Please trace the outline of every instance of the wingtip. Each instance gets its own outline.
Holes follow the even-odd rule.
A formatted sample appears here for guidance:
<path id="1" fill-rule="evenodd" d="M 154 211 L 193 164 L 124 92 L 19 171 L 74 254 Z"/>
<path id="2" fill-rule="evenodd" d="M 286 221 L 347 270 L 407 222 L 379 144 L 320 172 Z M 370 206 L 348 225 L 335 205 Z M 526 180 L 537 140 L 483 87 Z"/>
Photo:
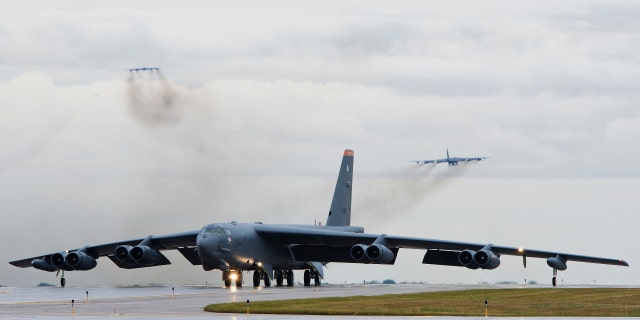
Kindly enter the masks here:
<path id="1" fill-rule="evenodd" d="M 8 263 L 16 267 L 25 268 L 33 266 L 31 264 L 32 259 L 25 259 L 21 260 L 11 261 Z"/>

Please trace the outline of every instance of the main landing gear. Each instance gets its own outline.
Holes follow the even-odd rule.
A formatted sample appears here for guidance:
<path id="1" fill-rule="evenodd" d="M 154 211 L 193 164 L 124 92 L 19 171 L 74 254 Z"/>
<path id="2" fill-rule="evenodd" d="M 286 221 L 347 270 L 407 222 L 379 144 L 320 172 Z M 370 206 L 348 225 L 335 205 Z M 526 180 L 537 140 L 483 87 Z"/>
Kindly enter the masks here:
<path id="1" fill-rule="evenodd" d="M 311 280 L 311 278 L 313 278 L 315 287 L 316 286 L 320 286 L 321 285 L 320 276 L 318 272 L 309 270 L 305 270 L 304 273 L 304 286 L 310 286 Z"/>
<path id="2" fill-rule="evenodd" d="M 253 276 L 253 286 L 255 287 L 259 287 L 260 285 L 260 280 L 263 279 L 264 281 L 264 286 L 266 287 L 270 287 L 271 283 L 270 282 L 270 278 L 266 272 L 258 270 L 255 270 Z"/>
<path id="3" fill-rule="evenodd" d="M 292 287 L 294 284 L 294 275 L 292 270 L 275 270 L 275 274 L 276 286 L 281 287 L 282 287 L 285 279 L 286 279 L 287 285 L 288 287 Z"/>
<path id="4" fill-rule="evenodd" d="M 292 270 L 274 270 L 274 277 L 276 287 L 283 287 L 286 280 L 286 287 L 294 287 L 294 274 Z M 263 280 L 265 287 L 270 287 L 271 283 L 271 280 L 266 272 L 259 270 L 255 270 L 253 274 L 253 287 L 260 287 L 260 281 Z M 304 286 L 311 286 L 311 280 L 313 279 L 315 286 L 320 286 L 321 284 L 320 274 L 318 272 L 311 270 L 304 270 Z"/>

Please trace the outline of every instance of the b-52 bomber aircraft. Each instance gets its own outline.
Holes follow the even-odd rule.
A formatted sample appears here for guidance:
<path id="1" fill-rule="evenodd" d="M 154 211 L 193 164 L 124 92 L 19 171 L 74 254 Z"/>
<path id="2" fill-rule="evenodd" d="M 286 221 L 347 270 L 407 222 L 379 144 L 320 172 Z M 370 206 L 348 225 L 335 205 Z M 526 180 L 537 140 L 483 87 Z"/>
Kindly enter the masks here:
<path id="1" fill-rule="evenodd" d="M 450 158 L 448 149 L 447 148 L 446 153 L 447 157 L 443 159 L 425 160 L 414 160 L 410 162 L 415 162 L 418 164 L 442 163 L 446 162 L 450 166 L 457 166 L 460 162 L 481 161 L 486 159 L 488 157 L 472 157 L 468 158 L 460 157 L 451 157 Z"/>
<path id="2" fill-rule="evenodd" d="M 130 72 L 137 71 L 159 71 L 159 68 L 155 67 L 142 67 L 138 68 L 133 68 L 129 69 Z"/>
<path id="3" fill-rule="evenodd" d="M 330 262 L 382 264 L 394 264 L 400 248 L 427 250 L 421 263 L 463 267 L 471 269 L 494 269 L 499 266 L 501 255 L 522 256 L 526 268 L 526 257 L 547 259 L 547 263 L 553 270 L 552 282 L 555 287 L 557 270 L 565 270 L 569 261 L 628 266 L 623 260 L 594 257 L 550 251 L 533 250 L 489 244 L 460 242 L 411 237 L 364 233 L 364 227 L 350 226 L 354 151 L 345 149 L 327 220 L 325 225 L 295 225 L 230 222 L 209 224 L 200 230 L 114 242 L 45 254 L 9 262 L 15 266 L 24 268 L 29 267 L 51 272 L 62 272 L 61 286 L 65 285 L 64 271 L 89 270 L 96 267 L 98 258 L 105 256 L 122 269 L 132 269 L 165 265 L 171 262 L 162 254 L 164 250 L 177 250 L 194 265 L 199 265 L 206 271 L 220 269 L 225 286 L 230 287 L 234 281 L 239 288 L 243 283 L 243 272 L 253 271 L 253 285 L 257 287 L 262 281 L 267 288 L 274 279 L 277 286 L 282 286 L 286 279 L 286 286 L 294 286 L 294 270 L 304 270 L 304 285 L 309 287 L 312 279 L 317 286 L 323 277 L 323 267 Z"/>

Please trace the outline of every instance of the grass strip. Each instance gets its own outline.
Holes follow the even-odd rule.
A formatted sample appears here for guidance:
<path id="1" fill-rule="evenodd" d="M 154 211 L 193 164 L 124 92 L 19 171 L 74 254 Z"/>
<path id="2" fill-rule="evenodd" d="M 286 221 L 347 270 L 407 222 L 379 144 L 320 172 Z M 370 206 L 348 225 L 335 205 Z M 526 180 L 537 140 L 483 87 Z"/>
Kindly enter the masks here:
<path id="1" fill-rule="evenodd" d="M 636 288 L 517 288 L 513 289 L 479 289 L 471 290 L 366 296 L 338 297 L 266 301 L 251 301 L 249 306 L 244 302 L 207 305 L 205 311 L 223 313 L 287 314 L 316 315 L 418 316 L 485 316 L 485 301 L 488 302 L 486 310 L 489 316 L 527 317 L 531 316 L 542 317 L 546 316 L 567 317 L 640 317 L 640 289 Z"/>

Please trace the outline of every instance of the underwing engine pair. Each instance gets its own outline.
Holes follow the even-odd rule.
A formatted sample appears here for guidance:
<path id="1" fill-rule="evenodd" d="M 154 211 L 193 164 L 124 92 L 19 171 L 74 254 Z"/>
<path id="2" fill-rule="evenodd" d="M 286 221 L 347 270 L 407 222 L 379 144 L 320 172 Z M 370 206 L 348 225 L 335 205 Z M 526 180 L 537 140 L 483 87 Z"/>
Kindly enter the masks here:
<path id="1" fill-rule="evenodd" d="M 40 270 L 58 273 L 62 271 L 61 286 L 65 285 L 64 272 L 90 270 L 96 267 L 99 257 L 107 257 L 120 268 L 133 269 L 167 265 L 171 263 L 161 251 L 178 250 L 191 264 L 201 266 L 205 271 L 221 270 L 224 286 L 243 286 L 245 273 L 252 272 L 252 286 L 271 286 L 272 281 L 277 286 L 294 286 L 294 271 L 302 269 L 304 286 L 319 285 L 324 276 L 324 266 L 330 262 L 345 263 L 394 264 L 400 248 L 426 250 L 422 263 L 490 270 L 498 268 L 501 255 L 521 256 L 526 268 L 526 258 L 544 258 L 553 270 L 552 285 L 556 285 L 557 270 L 566 270 L 569 261 L 624 266 L 629 266 L 624 260 L 587 256 L 550 251 L 534 250 L 489 244 L 461 242 L 426 238 L 364 233 L 364 227 L 351 226 L 351 205 L 353 177 L 354 152 L 348 149 L 344 151 L 326 223 L 309 225 L 248 223 L 229 222 L 208 224 L 198 230 L 119 241 L 44 254 L 9 262 L 15 266 L 24 268 L 33 267 Z"/>

